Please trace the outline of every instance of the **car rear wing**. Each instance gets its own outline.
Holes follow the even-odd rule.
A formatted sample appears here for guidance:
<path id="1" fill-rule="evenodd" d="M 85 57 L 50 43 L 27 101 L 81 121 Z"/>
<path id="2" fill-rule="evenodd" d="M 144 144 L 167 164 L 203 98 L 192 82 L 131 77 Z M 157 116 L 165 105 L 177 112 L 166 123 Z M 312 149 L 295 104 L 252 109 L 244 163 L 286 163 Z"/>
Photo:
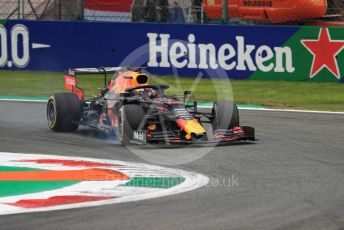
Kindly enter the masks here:
<path id="1" fill-rule="evenodd" d="M 65 71 L 65 75 L 72 76 L 82 75 L 97 74 L 111 74 L 123 71 L 129 71 L 140 72 L 145 68 L 143 67 L 100 67 L 98 68 L 71 68 Z"/>
<path id="2" fill-rule="evenodd" d="M 78 97 L 80 101 L 84 99 L 84 93 L 82 89 L 77 86 L 77 76 L 80 75 L 102 74 L 104 74 L 104 87 L 106 87 L 107 83 L 107 74 L 112 74 L 123 71 L 131 71 L 140 72 L 145 68 L 143 67 L 101 67 L 97 68 L 71 68 L 67 70 L 64 72 L 65 86 L 66 90 L 70 91 L 78 96 Z"/>

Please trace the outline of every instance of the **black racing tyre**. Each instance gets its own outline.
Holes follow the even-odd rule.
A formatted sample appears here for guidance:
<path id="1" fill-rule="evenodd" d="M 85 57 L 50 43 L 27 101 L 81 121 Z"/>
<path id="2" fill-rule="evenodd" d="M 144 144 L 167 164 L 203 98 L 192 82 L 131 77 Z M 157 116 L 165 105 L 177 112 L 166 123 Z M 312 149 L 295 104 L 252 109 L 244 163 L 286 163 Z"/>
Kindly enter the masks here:
<path id="1" fill-rule="evenodd" d="M 122 106 L 119 110 L 118 117 L 118 121 L 119 125 L 118 127 L 119 135 L 118 137 L 120 142 L 124 145 L 129 145 L 132 143 L 129 141 L 133 139 L 134 131 L 138 129 L 145 115 L 144 111 L 142 107 L 136 104 L 127 104 Z"/>
<path id="2" fill-rule="evenodd" d="M 72 122 L 79 121 L 81 116 L 81 106 L 77 96 L 72 93 L 57 93 L 50 97 L 48 101 L 47 108 L 47 113 L 48 127 L 54 131 L 65 132 L 69 132 L 74 131 L 78 128 L 78 124 Z"/>
<path id="3" fill-rule="evenodd" d="M 213 111 L 212 112 L 214 116 L 214 121 L 213 119 L 212 126 L 214 132 L 217 129 L 231 129 L 235 127 L 239 126 L 239 114 L 237 106 L 234 102 L 228 101 L 224 101 L 222 102 L 218 102 L 214 103 Z"/>

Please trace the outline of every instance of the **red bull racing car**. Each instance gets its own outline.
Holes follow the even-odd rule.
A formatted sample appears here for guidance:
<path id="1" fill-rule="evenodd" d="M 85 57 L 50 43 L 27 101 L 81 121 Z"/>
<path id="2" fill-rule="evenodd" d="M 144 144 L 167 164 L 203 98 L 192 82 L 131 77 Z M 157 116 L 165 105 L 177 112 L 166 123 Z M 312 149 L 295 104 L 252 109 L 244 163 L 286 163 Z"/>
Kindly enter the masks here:
<path id="1" fill-rule="evenodd" d="M 235 103 L 229 101 L 215 102 L 211 111 L 201 111 L 196 102 L 185 102 L 191 91 L 185 91 L 183 96 L 167 96 L 164 91 L 170 87 L 166 85 L 151 85 L 149 75 L 143 72 L 143 68 L 113 67 L 103 67 L 101 68 L 82 68 L 70 69 L 65 72 L 65 86 L 69 92 L 57 93 L 50 97 L 47 104 L 47 118 L 49 128 L 55 131 L 67 132 L 76 130 L 79 125 L 91 127 L 116 135 L 120 142 L 124 145 L 155 143 L 166 143 L 170 144 L 185 143 L 209 143 L 247 141 L 255 141 L 255 133 L 254 128 L 245 126 L 240 127 L 238 109 Z M 83 91 L 77 84 L 77 75 L 104 74 L 104 88 L 100 89 L 100 95 L 85 99 Z M 205 126 L 206 122 L 211 124 L 212 130 L 207 132 Z M 107 81 L 107 74 L 113 74 L 111 80 Z"/>

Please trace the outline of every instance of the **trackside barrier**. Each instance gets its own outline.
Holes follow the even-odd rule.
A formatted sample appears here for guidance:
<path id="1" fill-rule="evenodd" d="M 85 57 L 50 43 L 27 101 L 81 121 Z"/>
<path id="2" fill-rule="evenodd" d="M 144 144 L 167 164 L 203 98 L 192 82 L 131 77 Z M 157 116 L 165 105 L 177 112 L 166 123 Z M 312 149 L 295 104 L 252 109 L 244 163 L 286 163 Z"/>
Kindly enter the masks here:
<path id="1" fill-rule="evenodd" d="M 12 70 L 16 69 L 27 70 L 61 71 L 70 67 L 114 66 L 118 65 L 147 66 L 149 71 L 153 73 L 167 75 L 177 72 L 181 76 L 187 76 L 196 77 L 201 71 L 204 77 L 210 77 L 209 70 L 224 69 L 231 79 L 252 79 L 301 81 L 344 82 L 344 28 L 336 27 L 325 28 L 319 27 L 284 26 L 234 26 L 212 25 L 122 23 L 73 22 L 9 20 L 0 22 L 0 70 Z"/>

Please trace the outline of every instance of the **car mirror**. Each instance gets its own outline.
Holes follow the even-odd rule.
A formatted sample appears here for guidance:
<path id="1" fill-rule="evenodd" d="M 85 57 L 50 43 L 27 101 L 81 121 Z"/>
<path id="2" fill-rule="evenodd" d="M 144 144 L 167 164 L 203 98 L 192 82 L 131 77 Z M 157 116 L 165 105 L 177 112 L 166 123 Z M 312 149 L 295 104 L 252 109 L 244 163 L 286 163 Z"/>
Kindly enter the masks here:
<path id="1" fill-rule="evenodd" d="M 184 91 L 184 96 L 186 99 L 187 96 L 192 94 L 192 91 L 188 90 L 186 91 Z"/>

